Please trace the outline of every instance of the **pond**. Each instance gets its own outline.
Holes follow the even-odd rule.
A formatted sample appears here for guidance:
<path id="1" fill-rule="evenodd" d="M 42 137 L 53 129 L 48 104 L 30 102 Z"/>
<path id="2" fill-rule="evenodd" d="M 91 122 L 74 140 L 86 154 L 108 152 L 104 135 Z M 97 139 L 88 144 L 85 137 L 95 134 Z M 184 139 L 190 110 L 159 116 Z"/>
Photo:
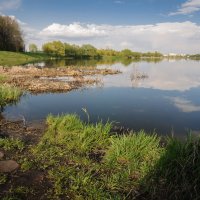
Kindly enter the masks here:
<path id="1" fill-rule="evenodd" d="M 142 129 L 151 133 L 155 132 L 161 135 L 174 134 L 178 136 L 182 136 L 191 131 L 196 134 L 200 133 L 200 62 L 189 60 L 163 60 L 159 62 L 149 62 L 145 61 L 124 63 L 120 63 L 112 62 L 108 63 L 89 61 L 83 63 L 71 61 L 49 61 L 45 63 L 40 63 L 41 67 L 50 67 L 68 65 L 94 65 L 100 68 L 108 68 L 120 70 L 123 73 L 115 75 L 98 76 L 102 83 L 101 85 L 84 88 L 65 93 L 54 93 L 33 95 L 29 94 L 22 97 L 20 102 L 15 105 L 12 105 L 5 108 L 3 115 L 8 118 L 19 118 L 23 115 L 27 121 L 32 121 L 43 120 L 50 112 L 55 115 L 69 113 L 76 113 L 86 120 L 87 118 L 82 108 L 86 108 L 89 114 L 91 122 L 95 122 L 100 119 L 104 121 L 110 120 L 115 122 L 120 126 L 138 131 Z"/>

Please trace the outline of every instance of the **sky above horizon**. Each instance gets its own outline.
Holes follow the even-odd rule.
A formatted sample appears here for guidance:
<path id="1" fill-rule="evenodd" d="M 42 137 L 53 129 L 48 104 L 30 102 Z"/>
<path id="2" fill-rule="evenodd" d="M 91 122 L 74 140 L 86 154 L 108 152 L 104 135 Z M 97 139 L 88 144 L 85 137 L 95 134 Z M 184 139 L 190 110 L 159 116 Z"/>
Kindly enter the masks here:
<path id="1" fill-rule="evenodd" d="M 128 48 L 134 51 L 159 51 L 163 53 L 200 53 L 200 0 L 58 0 L 0 0 L 0 14 L 12 16 L 16 18 L 20 24 L 24 34 L 27 46 L 31 43 L 35 43 L 39 46 L 46 42 L 54 40 L 60 40 L 64 42 L 82 45 L 88 43 L 100 48 L 111 48 L 119 50 Z"/>

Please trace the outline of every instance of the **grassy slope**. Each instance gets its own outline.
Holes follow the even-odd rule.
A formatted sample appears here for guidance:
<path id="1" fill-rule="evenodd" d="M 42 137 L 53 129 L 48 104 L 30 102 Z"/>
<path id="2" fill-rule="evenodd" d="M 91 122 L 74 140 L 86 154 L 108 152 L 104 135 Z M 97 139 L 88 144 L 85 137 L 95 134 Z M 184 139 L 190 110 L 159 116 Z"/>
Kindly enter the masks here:
<path id="1" fill-rule="evenodd" d="M 38 53 L 19 53 L 3 51 L 0 51 L 0 66 L 3 65 L 9 66 L 16 65 L 20 65 L 35 61 L 40 60 L 47 58 L 47 55 Z"/>

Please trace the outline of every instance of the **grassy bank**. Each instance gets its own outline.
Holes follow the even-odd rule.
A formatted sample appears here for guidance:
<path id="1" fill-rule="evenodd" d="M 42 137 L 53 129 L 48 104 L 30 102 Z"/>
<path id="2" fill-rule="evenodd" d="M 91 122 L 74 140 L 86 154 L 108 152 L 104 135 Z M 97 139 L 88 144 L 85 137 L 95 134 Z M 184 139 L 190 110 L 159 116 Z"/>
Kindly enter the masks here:
<path id="1" fill-rule="evenodd" d="M 47 58 L 49 57 L 45 54 L 41 53 L 20 53 L 4 51 L 0 51 L 0 66 L 11 66 L 22 65 L 27 63 L 39 61 Z"/>
<path id="2" fill-rule="evenodd" d="M 3 84 L 5 85 L 2 85 L 1 83 L 1 79 L 2 80 L 6 79 L 6 77 L 0 76 L 0 84 L 1 84 L 0 87 L 0 108 L 1 108 L 6 105 L 10 103 L 15 102 L 19 99 L 22 94 L 22 91 L 19 89 L 15 87 L 11 87 L 11 86 Z"/>
<path id="3" fill-rule="evenodd" d="M 75 115 L 67 115 L 55 117 L 50 115 L 47 119 L 47 124 L 48 128 L 37 144 L 31 146 L 16 139 L 0 139 L 0 148 L 5 151 L 21 164 L 21 168 L 10 181 L 11 174 L 1 174 L 0 183 L 5 189 L 0 194 L 5 199 L 33 199 L 37 198 L 44 199 L 145 199 L 198 199 L 200 195 L 198 188 L 200 184 L 200 139 L 190 137 L 185 141 L 179 141 L 175 139 L 168 139 L 163 146 L 158 136 L 146 134 L 143 130 L 137 133 L 130 132 L 128 135 L 117 135 L 112 132 L 112 123 L 103 124 L 100 122 L 96 124 L 89 124 L 82 121 Z M 24 177 L 31 177 L 24 181 Z M 34 179 L 34 174 L 38 175 Z"/>

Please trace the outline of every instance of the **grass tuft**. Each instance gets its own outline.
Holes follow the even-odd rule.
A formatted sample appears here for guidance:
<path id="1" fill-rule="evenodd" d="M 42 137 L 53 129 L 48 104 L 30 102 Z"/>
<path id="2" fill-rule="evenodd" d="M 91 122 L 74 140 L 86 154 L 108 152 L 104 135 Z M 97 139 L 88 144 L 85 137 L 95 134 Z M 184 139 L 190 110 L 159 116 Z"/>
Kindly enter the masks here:
<path id="1" fill-rule="evenodd" d="M 8 85 L 0 85 L 0 107 L 6 106 L 5 105 L 16 101 L 19 100 L 20 96 L 22 95 L 22 91 L 19 89 L 15 87 L 12 87 Z"/>
<path id="2" fill-rule="evenodd" d="M 184 141 L 179 140 L 175 138 L 168 138 L 167 145 L 164 151 L 164 153 L 158 161 L 153 170 L 146 178 L 146 183 L 147 189 L 152 199 L 199 199 L 200 197 L 199 187 L 200 183 L 200 138 L 189 135 Z"/>
<path id="3" fill-rule="evenodd" d="M 21 151 L 23 150 L 25 145 L 24 144 L 21 140 L 12 138 L 0 138 L 0 148 L 4 149 L 6 151 L 12 151 L 17 150 Z"/>

